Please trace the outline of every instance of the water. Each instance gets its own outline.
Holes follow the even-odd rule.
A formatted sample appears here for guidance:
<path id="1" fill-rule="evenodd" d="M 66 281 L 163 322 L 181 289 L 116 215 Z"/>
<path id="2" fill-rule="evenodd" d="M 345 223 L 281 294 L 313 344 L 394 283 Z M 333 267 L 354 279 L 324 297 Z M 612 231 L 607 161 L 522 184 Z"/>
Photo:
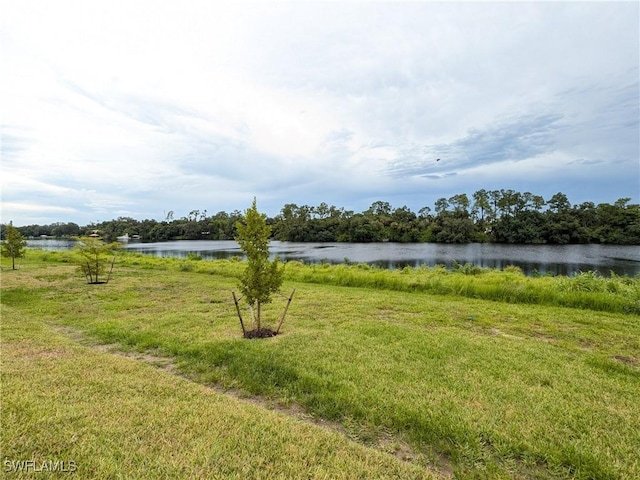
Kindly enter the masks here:
<path id="1" fill-rule="evenodd" d="M 374 265 L 384 268 L 391 268 L 443 265 L 450 269 L 456 262 L 462 264 L 469 263 L 482 267 L 501 269 L 513 265 L 520 267 L 526 275 L 540 274 L 573 275 L 581 271 L 596 271 L 606 277 L 612 272 L 618 275 L 640 276 L 640 246 L 590 245 L 516 245 L 494 244 L 466 244 L 462 245 L 421 243 L 417 244 L 382 243 L 317 243 L 279 242 L 275 241 L 270 244 L 271 257 L 278 255 L 283 261 L 296 260 L 308 263 L 326 263 L 338 264 L 346 261 Z M 235 241 L 185 241 L 146 243 L 128 243 L 124 245 L 127 250 L 164 257 L 185 257 L 189 254 L 197 255 L 205 259 L 221 259 L 244 255 Z M 66 240 L 29 240 L 27 246 L 52 250 L 64 250 L 72 247 L 73 242 Z"/>

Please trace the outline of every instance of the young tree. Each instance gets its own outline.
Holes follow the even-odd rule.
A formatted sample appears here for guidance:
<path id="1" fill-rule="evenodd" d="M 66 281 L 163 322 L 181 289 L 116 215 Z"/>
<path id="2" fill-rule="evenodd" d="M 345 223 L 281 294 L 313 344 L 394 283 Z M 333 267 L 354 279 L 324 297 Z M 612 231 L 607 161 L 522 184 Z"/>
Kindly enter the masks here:
<path id="1" fill-rule="evenodd" d="M 101 238 L 89 237 L 81 237 L 74 248 L 79 254 L 78 263 L 78 268 L 85 276 L 89 284 L 108 283 L 112 272 L 115 261 L 115 254 L 120 245 L 116 242 L 106 244 Z M 110 268 L 106 280 L 102 280 L 107 271 L 108 265 Z"/>
<path id="2" fill-rule="evenodd" d="M 26 241 L 17 229 L 10 223 L 9 225 L 5 227 L 5 238 L 2 242 L 1 253 L 2 257 L 8 258 L 12 258 L 12 269 L 16 271 L 15 260 L 17 258 L 21 258 L 24 256 L 26 245 Z"/>
<path id="3" fill-rule="evenodd" d="M 262 305 L 270 303 L 272 299 L 272 294 L 279 291 L 283 281 L 283 274 L 284 270 L 280 265 L 278 258 L 272 261 L 269 260 L 269 237 L 272 229 L 266 222 L 266 215 L 258 212 L 255 197 L 252 206 L 246 210 L 242 219 L 236 223 L 237 233 L 236 240 L 247 257 L 247 265 L 240 280 L 239 288 L 243 296 L 255 313 L 256 329 L 247 333 L 243 322 L 235 293 L 233 295 L 243 331 L 244 337 L 264 337 L 276 335 L 279 331 L 289 304 L 293 296 L 293 291 L 276 331 L 262 328 L 261 309 Z"/>

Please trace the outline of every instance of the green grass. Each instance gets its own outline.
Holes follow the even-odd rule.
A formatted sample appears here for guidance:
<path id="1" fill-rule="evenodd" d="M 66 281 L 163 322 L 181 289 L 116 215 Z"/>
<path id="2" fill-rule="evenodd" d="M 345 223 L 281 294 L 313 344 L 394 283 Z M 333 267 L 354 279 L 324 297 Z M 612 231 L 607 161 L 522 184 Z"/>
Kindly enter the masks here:
<path id="1" fill-rule="evenodd" d="M 580 308 L 619 313 L 640 314 L 640 276 L 633 278 L 617 276 L 603 277 L 595 272 L 583 272 L 572 277 L 558 276 L 526 277 L 518 267 L 511 266 L 502 271 L 476 267 L 466 263 L 448 271 L 444 266 L 411 268 L 392 270 L 374 267 L 365 264 L 309 265 L 292 261 L 286 263 L 285 278 L 293 282 L 314 283 L 325 285 L 371 288 L 414 293 L 418 292 L 445 295 L 451 295 L 505 302 Z M 152 257 L 148 255 L 128 253 L 121 257 L 120 264 L 149 268 L 163 268 L 214 274 L 239 278 L 245 265 L 237 259 L 216 261 L 208 261 Z M 58 252 L 45 252 L 45 256 L 57 258 Z M 63 257 L 66 262 L 71 260 L 67 257 Z"/>
<path id="2" fill-rule="evenodd" d="M 15 472 L 6 470 L 21 461 L 33 461 L 41 467 L 44 462 L 63 462 L 74 466 L 76 478 L 170 478 L 255 479 L 290 478 L 435 478 L 424 468 L 399 461 L 396 457 L 358 444 L 338 433 L 220 393 L 141 362 L 95 350 L 67 338 L 55 325 L 53 308 L 47 305 L 47 298 L 55 296 L 45 288 L 36 289 L 34 296 L 24 287 L 10 288 L 18 275 L 3 273 L 2 340 L 2 430 L 1 441 L 2 469 L 8 478 L 60 478 L 66 475 L 60 472 Z M 26 267 L 20 274 L 20 282 L 29 274 Z"/>
<path id="3" fill-rule="evenodd" d="M 637 302 L 637 279 L 603 279 L 589 273 L 575 278 L 526 278 L 516 271 L 448 272 L 437 269 L 386 271 L 360 266 L 305 266 L 289 263 L 283 293 L 297 288 L 281 336 L 266 340 L 243 340 L 230 293 L 243 266 L 242 262 L 165 259 L 127 255 L 119 262 L 109 285 L 86 285 L 62 255 L 41 253 L 26 261 L 19 272 L 2 271 L 3 425 L 21 426 L 3 430 L 2 446 L 4 458 L 73 458 L 87 466 L 88 476 L 158 476 L 198 476 L 206 470 L 240 478 L 279 473 L 285 478 L 406 478 L 428 476 L 430 471 L 453 472 L 458 478 L 640 478 L 637 453 L 640 442 L 640 317 L 621 307 L 618 291 Z M 139 363 L 90 349 L 89 343 L 115 344 L 119 350 L 151 353 L 172 358 L 180 372 L 195 383 Z M 317 421 L 340 425 L 343 436 L 211 391 L 200 385 L 215 385 L 280 408 L 299 409 Z M 11 352 L 18 344 L 28 351 L 69 352 L 62 359 L 46 354 L 37 361 Z M 268 306 L 264 317 L 275 321 L 287 299 L 283 295 Z M 189 445 L 198 439 L 201 449 L 182 447 L 181 464 L 171 454 L 177 443 Z M 234 412 L 232 425 L 212 419 L 216 411 Z M 220 431 L 240 433 L 228 442 L 220 440 Z M 193 423 L 186 426 L 178 421 L 189 410 Z M 78 344 L 67 332 L 80 332 L 86 340 Z M 148 442 L 136 443 L 140 430 L 149 435 Z M 73 418 L 58 423 L 54 420 L 66 412 Z M 146 412 L 139 419 L 122 411 Z M 342 448 L 353 453 L 340 463 Z M 117 446 L 119 437 L 128 439 L 126 448 Z M 569 297 L 578 308 L 563 307 Z M 21 408 L 3 407 L 22 400 Z M 164 437 L 183 439 L 163 444 Z M 531 297 L 547 299 L 536 306 Z M 202 415 L 207 427 L 195 425 Z M 37 428 L 38 422 L 48 422 L 49 428 Z M 411 462 L 398 462 L 397 456 L 410 458 Z M 267 441 L 276 429 L 281 436 Z M 530 292 L 505 295 L 506 290 Z M 148 462 L 154 475 L 142 469 Z M 299 455 L 284 454 L 295 447 Z M 73 435 L 83 440 L 70 445 Z M 136 373 L 118 374 L 121 368 Z"/>
<path id="4" fill-rule="evenodd" d="M 609 278 L 602 277 L 593 272 L 585 272 L 573 277 L 525 277 L 517 267 L 511 267 L 503 271 L 475 268 L 461 268 L 450 271 L 442 267 L 425 267 L 390 270 L 362 265 L 304 265 L 290 261 L 287 265 L 287 274 L 289 279 L 298 281 L 345 286 L 369 287 L 407 292 L 418 292 L 469 297 L 504 302 L 584 308 L 605 311 L 640 314 L 640 278 L 615 277 Z"/>
<path id="5" fill-rule="evenodd" d="M 349 264 L 333 265 L 327 264 L 309 265 L 294 261 L 286 262 L 285 277 L 288 281 L 328 285 L 371 288 L 415 293 L 419 292 L 444 295 L 451 295 L 490 300 L 501 302 L 569 307 L 640 315 L 640 275 L 633 278 L 618 276 L 612 273 L 610 277 L 603 277 L 594 271 L 582 272 L 572 277 L 558 276 L 526 277 L 516 266 L 511 266 L 502 271 L 477 267 L 470 264 L 460 265 L 449 271 L 444 266 L 409 268 L 392 270 L 375 267 L 364 264 Z M 186 259 L 172 258 L 161 258 L 143 254 L 126 252 L 119 257 L 118 264 L 146 269 L 162 269 L 206 273 L 239 279 L 245 264 L 237 257 L 230 260 L 204 261 L 199 257 L 193 255 Z M 31 261 L 57 261 L 71 264 L 74 260 L 74 253 L 30 250 Z"/>

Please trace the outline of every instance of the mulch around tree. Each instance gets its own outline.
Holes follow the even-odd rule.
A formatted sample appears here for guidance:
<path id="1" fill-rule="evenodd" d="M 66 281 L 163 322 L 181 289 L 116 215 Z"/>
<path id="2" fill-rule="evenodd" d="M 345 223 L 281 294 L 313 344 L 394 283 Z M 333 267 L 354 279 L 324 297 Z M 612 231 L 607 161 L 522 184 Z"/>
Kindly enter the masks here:
<path id="1" fill-rule="evenodd" d="M 258 338 L 268 338 L 276 336 L 277 332 L 268 328 L 259 328 L 261 329 L 256 329 L 249 331 L 245 333 L 244 337 L 249 339 Z"/>

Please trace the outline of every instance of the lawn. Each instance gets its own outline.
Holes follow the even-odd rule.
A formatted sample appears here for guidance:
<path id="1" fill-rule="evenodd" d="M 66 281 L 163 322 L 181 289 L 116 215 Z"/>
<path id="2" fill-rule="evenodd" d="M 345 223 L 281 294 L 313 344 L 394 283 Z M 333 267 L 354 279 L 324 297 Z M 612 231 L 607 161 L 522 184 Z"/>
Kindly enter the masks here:
<path id="1" fill-rule="evenodd" d="M 131 255 L 122 258 L 107 285 L 86 285 L 64 255 L 38 254 L 24 263 L 19 271 L 2 270 L 2 460 L 73 460 L 84 477 L 333 478 L 640 478 L 640 318 L 636 313 L 638 279 L 606 280 L 604 289 L 598 287 L 600 279 L 577 279 L 590 288 L 576 288 L 570 279 L 526 279 L 515 272 L 476 272 L 472 275 L 419 271 L 383 272 L 356 267 L 289 265 L 283 293 L 263 312 L 274 324 L 292 288 L 297 290 L 281 335 L 265 340 L 243 340 L 230 291 L 235 288 L 242 262 L 152 259 Z M 522 299 L 495 294 L 502 286 L 527 293 Z M 521 303 L 538 295 L 547 304 Z M 495 299 L 470 298 L 490 290 Z M 563 306 L 569 298 L 584 308 Z"/>

